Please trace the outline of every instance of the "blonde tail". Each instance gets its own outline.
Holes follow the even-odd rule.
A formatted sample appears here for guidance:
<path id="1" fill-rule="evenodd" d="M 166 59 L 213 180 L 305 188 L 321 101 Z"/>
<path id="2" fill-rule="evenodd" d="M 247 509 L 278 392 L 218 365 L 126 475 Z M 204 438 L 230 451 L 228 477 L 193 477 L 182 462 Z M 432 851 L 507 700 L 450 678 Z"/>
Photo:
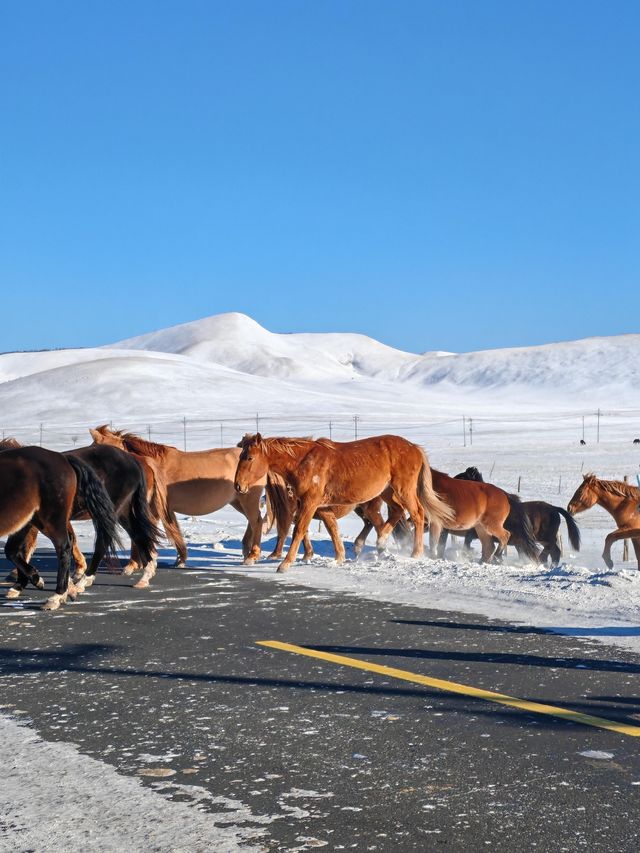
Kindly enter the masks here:
<path id="1" fill-rule="evenodd" d="M 453 509 L 440 496 L 433 488 L 431 471 L 426 453 L 422 449 L 423 461 L 418 480 L 418 498 L 429 520 L 434 520 L 441 523 L 444 528 L 454 520 L 455 514 Z"/>

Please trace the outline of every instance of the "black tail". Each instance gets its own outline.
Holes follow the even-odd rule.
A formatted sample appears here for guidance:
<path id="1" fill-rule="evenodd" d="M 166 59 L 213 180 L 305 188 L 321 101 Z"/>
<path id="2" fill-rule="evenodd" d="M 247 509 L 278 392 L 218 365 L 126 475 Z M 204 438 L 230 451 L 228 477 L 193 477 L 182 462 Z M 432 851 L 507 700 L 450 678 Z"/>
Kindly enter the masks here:
<path id="1" fill-rule="evenodd" d="M 563 508 L 556 506 L 552 507 L 559 512 L 565 519 L 567 525 L 569 538 L 571 545 L 574 550 L 579 551 L 581 543 L 581 538 L 579 529 L 572 515 Z"/>
<path id="2" fill-rule="evenodd" d="M 538 563 L 540 554 L 533 532 L 530 520 L 518 497 L 513 495 L 509 495 L 510 512 L 504 524 L 505 529 L 518 541 L 513 543 L 524 556 Z"/>
<path id="3" fill-rule="evenodd" d="M 77 479 L 77 492 L 84 502 L 93 522 L 96 536 L 95 551 L 100 547 L 104 553 L 111 553 L 115 555 L 116 549 L 123 547 L 117 532 L 118 520 L 111 500 L 103 484 L 92 468 L 72 455 L 68 455 L 66 459 L 73 468 Z"/>
<path id="4" fill-rule="evenodd" d="M 139 549 L 142 562 L 146 566 L 151 560 L 162 535 L 161 531 L 152 519 L 149 513 L 149 505 L 147 499 L 147 489 L 144 473 L 139 461 L 132 456 L 139 469 L 139 481 L 132 496 L 129 517 L 132 538 Z"/>

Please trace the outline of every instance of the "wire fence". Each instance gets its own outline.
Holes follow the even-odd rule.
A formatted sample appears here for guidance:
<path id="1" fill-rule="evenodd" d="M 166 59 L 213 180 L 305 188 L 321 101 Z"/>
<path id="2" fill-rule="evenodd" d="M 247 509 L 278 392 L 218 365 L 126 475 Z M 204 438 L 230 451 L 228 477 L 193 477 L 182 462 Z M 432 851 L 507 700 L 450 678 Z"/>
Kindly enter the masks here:
<path id="1" fill-rule="evenodd" d="M 557 412 L 506 416 L 459 415 L 437 418 L 426 418 L 365 412 L 354 414 L 301 415 L 257 413 L 231 417 L 183 415 L 153 418 L 131 418 L 114 421 L 109 424 L 112 428 L 134 432 L 149 440 L 174 445 L 185 451 L 235 445 L 245 433 L 261 432 L 266 435 L 327 437 L 337 441 L 346 441 L 384 433 L 396 433 L 431 449 L 461 447 L 494 447 L 513 448 L 541 443 L 566 443 L 590 445 L 603 443 L 640 444 L 640 409 Z M 1 438 L 14 437 L 24 444 L 35 444 L 59 450 L 90 444 L 89 427 L 98 425 L 76 422 L 44 422 L 0 427 Z"/>

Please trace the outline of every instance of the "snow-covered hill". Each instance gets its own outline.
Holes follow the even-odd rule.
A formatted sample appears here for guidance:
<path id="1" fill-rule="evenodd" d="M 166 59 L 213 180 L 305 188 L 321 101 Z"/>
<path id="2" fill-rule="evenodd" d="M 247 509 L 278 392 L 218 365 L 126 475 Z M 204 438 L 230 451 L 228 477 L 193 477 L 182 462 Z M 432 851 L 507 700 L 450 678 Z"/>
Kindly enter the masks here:
<path id="1" fill-rule="evenodd" d="M 244 417 L 256 412 L 293 417 L 309 414 L 323 421 L 339 413 L 410 420 L 457 417 L 464 413 L 478 416 L 595 410 L 600 407 L 633 408 L 640 385 L 640 335 L 600 338 L 534 347 L 457 354 L 428 352 L 421 355 L 399 351 L 359 334 L 274 334 L 243 314 L 223 314 L 147 334 L 103 348 L 0 354 L 0 427 L 10 429 L 19 424 L 142 420 L 182 416 L 221 418 Z"/>
<path id="2" fill-rule="evenodd" d="M 201 362 L 221 364 L 246 373 L 274 378 L 314 380 L 349 379 L 355 376 L 393 378 L 403 369 L 415 361 L 416 355 L 396 350 L 363 335 L 355 334 L 278 334 L 269 332 L 248 316 L 238 313 L 228 313 L 169 328 L 117 343 L 112 347 L 181 354 Z"/>
<path id="3" fill-rule="evenodd" d="M 232 313 L 214 316 L 120 342 L 111 347 L 181 354 L 201 362 L 220 364 L 249 374 L 274 378 L 314 380 L 375 379 L 384 382 L 403 382 L 434 388 L 440 385 L 465 391 L 492 391 L 516 386 L 525 393 L 542 391 L 553 395 L 589 393 L 597 389 L 631 393 L 640 390 L 640 334 L 596 338 L 538 346 L 463 353 L 426 352 L 420 355 L 397 350 L 360 334 L 272 334 L 244 314 Z"/>

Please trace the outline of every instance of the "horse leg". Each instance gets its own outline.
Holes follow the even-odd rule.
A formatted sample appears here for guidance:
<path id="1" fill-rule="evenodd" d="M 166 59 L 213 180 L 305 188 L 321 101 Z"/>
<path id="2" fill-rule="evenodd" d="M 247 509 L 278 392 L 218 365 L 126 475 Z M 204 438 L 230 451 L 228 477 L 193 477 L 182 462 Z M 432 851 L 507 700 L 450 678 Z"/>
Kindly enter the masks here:
<path id="1" fill-rule="evenodd" d="M 251 526 L 248 522 L 241 541 L 242 547 L 243 559 L 245 559 L 249 556 L 250 550 L 250 545 L 252 534 Z"/>
<path id="2" fill-rule="evenodd" d="M 76 536 L 70 523 L 67 528 L 72 545 L 72 554 L 75 565 L 75 570 L 73 578 L 74 583 L 84 575 L 87 569 L 87 563 L 83 554 L 78 545 Z"/>
<path id="3" fill-rule="evenodd" d="M 385 497 L 388 507 L 388 517 L 386 522 L 383 522 L 381 526 L 376 526 L 377 537 L 376 548 L 379 554 L 383 553 L 386 548 L 389 536 L 394 531 L 404 514 L 404 507 L 390 496 Z M 380 519 L 382 520 L 381 514 Z"/>
<path id="4" fill-rule="evenodd" d="M 248 494 L 236 497 L 230 504 L 249 521 L 242 540 L 243 558 L 243 565 L 248 566 L 254 565 L 261 555 L 261 543 L 263 520 L 260 510 L 260 489 L 251 489 Z"/>
<path id="5" fill-rule="evenodd" d="M 447 540 L 449 535 L 449 531 L 447 529 L 443 529 L 439 537 L 438 541 L 437 550 L 437 554 L 439 558 L 444 558 Z"/>
<path id="6" fill-rule="evenodd" d="M 640 572 L 640 539 L 635 538 L 631 540 L 638 563 L 638 569 Z"/>
<path id="7" fill-rule="evenodd" d="M 38 531 L 36 525 L 29 525 L 20 531 L 16 531 L 15 535 L 21 534 L 21 541 L 19 547 L 21 556 L 25 563 L 30 565 L 31 558 L 35 550 Z M 19 574 L 16 561 L 7 556 L 7 558 L 14 563 L 14 567 L 5 578 L 6 581 L 14 583 L 19 580 Z M 5 546 L 5 554 L 8 553 Z"/>
<path id="8" fill-rule="evenodd" d="M 42 530 L 52 539 L 58 559 L 58 567 L 56 591 L 44 604 L 43 609 L 50 611 L 58 609 L 60 605 L 66 602 L 71 591 L 72 596 L 77 591 L 70 583 L 70 573 L 72 557 L 72 545 L 67 526 L 65 523 L 59 530 Z"/>
<path id="9" fill-rule="evenodd" d="M 309 563 L 312 559 L 314 555 L 314 551 L 312 543 L 307 531 L 303 538 L 303 563 Z"/>
<path id="10" fill-rule="evenodd" d="M 123 575 L 129 576 L 142 569 L 139 550 L 137 544 L 132 540 L 131 542 L 130 559 L 124 567 L 122 571 Z"/>
<path id="11" fill-rule="evenodd" d="M 360 555 L 366 542 L 366 540 L 369 534 L 374 527 L 374 523 L 365 518 L 363 520 L 363 528 L 354 541 L 354 551 L 356 558 Z"/>
<path id="12" fill-rule="evenodd" d="M 258 502 L 253 510 L 252 514 L 248 516 L 249 525 L 247 531 L 250 535 L 248 542 L 248 551 L 242 565 L 249 566 L 254 565 L 256 561 L 260 559 L 261 553 L 262 521 L 262 517 Z"/>
<path id="13" fill-rule="evenodd" d="M 354 552 L 356 559 L 360 554 L 365 544 L 369 534 L 374 527 L 378 530 L 382 529 L 384 522 L 381 514 L 382 498 L 377 498 L 354 508 L 354 512 L 363 520 L 363 528 L 354 540 Z"/>
<path id="14" fill-rule="evenodd" d="M 632 528 L 628 527 L 626 528 L 620 528 L 608 534 L 605 539 L 604 548 L 602 556 L 604 561 L 608 568 L 613 568 L 613 561 L 611 557 L 611 547 L 614 542 L 623 539 L 629 538 L 635 541 L 636 537 L 640 536 L 640 529 L 636 527 Z"/>
<path id="15" fill-rule="evenodd" d="M 306 501 L 303 499 L 299 508 L 292 539 L 290 547 L 286 557 L 278 567 L 277 572 L 284 572 L 288 570 L 294 561 L 303 538 L 308 529 L 309 524 L 318 506 L 309 500 Z"/>
<path id="16" fill-rule="evenodd" d="M 432 518 L 429 523 L 429 554 L 430 558 L 435 559 L 437 558 L 437 548 L 443 528 L 441 522 L 438 521 Z"/>
<path id="17" fill-rule="evenodd" d="M 166 517 L 169 524 L 169 529 L 167 529 L 168 524 L 165 524 L 165 532 L 176 548 L 177 554 L 173 568 L 185 568 L 188 557 L 188 554 L 186 545 L 174 511 L 167 507 Z"/>
<path id="18" fill-rule="evenodd" d="M 6 557 L 16 566 L 16 580 L 13 586 L 8 589 L 6 595 L 7 599 L 17 599 L 30 581 L 38 589 L 44 589 L 44 582 L 35 568 L 25 558 L 25 542 L 37 538 L 37 529 L 33 525 L 28 525 L 8 537 L 4 550 Z M 31 532 L 35 530 L 35 536 Z"/>
<path id="19" fill-rule="evenodd" d="M 466 532 L 464 539 L 464 550 L 468 552 L 472 551 L 471 545 L 473 541 L 477 538 L 477 534 L 474 527 Z"/>
<path id="20" fill-rule="evenodd" d="M 411 555 L 413 559 L 422 556 L 424 549 L 424 530 L 425 516 L 423 507 L 415 494 L 407 494 L 400 501 L 395 495 L 398 504 L 404 504 L 404 508 L 409 514 L 411 520 L 414 525 L 414 541 Z"/>
<path id="21" fill-rule="evenodd" d="M 552 552 L 552 547 L 548 543 L 544 543 L 543 548 L 540 554 L 539 559 L 539 563 L 542 565 L 547 566 L 548 559 Z M 556 560 L 552 556 L 552 567 L 556 566 L 557 564 Z"/>
<path id="22" fill-rule="evenodd" d="M 120 523 L 131 538 L 132 544 L 132 557 L 134 545 L 136 549 L 136 562 L 142 569 L 142 576 L 136 583 L 132 585 L 134 589 L 142 589 L 147 588 L 150 584 L 150 580 L 155 576 L 157 568 L 157 551 L 152 541 L 150 542 L 147 536 L 142 536 L 139 530 L 136 526 L 136 518 L 131 514 L 126 514 L 119 518 Z M 125 571 L 126 566 L 122 573 L 129 575 L 132 571 Z M 148 559 L 145 564 L 145 557 Z"/>
<path id="23" fill-rule="evenodd" d="M 343 563 L 346 555 L 344 545 L 339 530 L 336 517 L 333 511 L 329 509 L 319 509 L 315 514 L 324 524 L 331 537 L 334 548 L 335 558 L 335 562 L 339 564 Z"/>

